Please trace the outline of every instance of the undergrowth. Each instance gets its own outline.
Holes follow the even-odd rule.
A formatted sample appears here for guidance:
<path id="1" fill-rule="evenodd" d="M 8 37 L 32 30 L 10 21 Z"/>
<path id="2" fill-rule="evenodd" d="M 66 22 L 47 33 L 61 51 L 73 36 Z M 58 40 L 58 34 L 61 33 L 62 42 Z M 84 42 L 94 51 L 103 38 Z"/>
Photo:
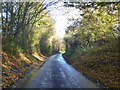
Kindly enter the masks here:
<path id="1" fill-rule="evenodd" d="M 69 57 L 68 62 L 70 62 L 72 65 L 74 67 L 84 74 L 90 77 L 95 80 L 99 83 L 101 83 L 107 87 L 108 88 L 120 88 L 118 79 L 119 75 L 118 69 L 119 71 L 120 67 L 119 69 L 119 64 L 118 57 L 120 52 L 119 47 L 118 39 L 116 40 L 117 39 L 112 39 L 111 43 L 107 44 L 105 44 L 102 46 L 94 46 L 90 48 L 85 49 L 80 51 L 75 52 L 74 54 Z"/>
<path id="2" fill-rule="evenodd" d="M 25 54 L 21 53 L 14 55 L 10 53 L 6 52 L 3 52 L 2 55 L 2 88 L 8 88 L 13 86 L 16 81 L 20 79 L 25 77 L 28 72 L 29 74 L 29 70 L 30 70 L 34 67 L 40 64 L 42 62 L 45 57 L 41 55 L 41 56 L 34 54 L 33 55 L 29 54 Z"/>

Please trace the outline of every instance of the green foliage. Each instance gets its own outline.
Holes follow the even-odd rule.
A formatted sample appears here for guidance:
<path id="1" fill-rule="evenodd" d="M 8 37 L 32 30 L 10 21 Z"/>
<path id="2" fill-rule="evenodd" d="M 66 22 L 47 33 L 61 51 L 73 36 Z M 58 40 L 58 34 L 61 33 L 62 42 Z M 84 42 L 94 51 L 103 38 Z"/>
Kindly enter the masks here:
<path id="1" fill-rule="evenodd" d="M 114 29 L 118 23 L 118 14 L 117 14 L 116 10 L 110 11 L 109 9 L 113 8 L 114 4 L 112 4 L 111 8 L 109 5 L 103 6 L 100 7 L 100 6 L 92 11 L 93 10 L 86 11 L 84 10 L 89 10 L 87 9 L 83 10 L 85 11 L 84 16 L 84 19 L 81 21 L 79 26 L 70 26 L 68 29 L 67 34 L 65 38 L 66 41 L 67 39 L 67 44 L 68 42 L 71 47 L 71 48 L 76 47 L 80 47 L 80 49 L 85 49 L 91 47 L 96 44 L 97 45 L 103 45 L 110 42 L 111 38 L 117 38 L 118 36 L 118 32 Z M 115 6 L 118 7 L 118 6 L 119 5 Z M 116 13 L 112 13 L 115 12 L 116 12 Z"/>
<path id="2" fill-rule="evenodd" d="M 53 48 L 53 52 L 55 53 L 64 52 L 65 50 L 65 42 L 63 41 L 64 40 L 59 37 L 55 35 L 53 38 L 52 42 Z"/>
<path id="3" fill-rule="evenodd" d="M 34 30 L 33 41 L 32 46 L 38 45 L 40 47 L 41 53 L 46 54 L 44 55 L 51 54 L 49 53 L 53 51 L 49 49 L 53 49 L 51 47 L 51 38 L 55 33 L 54 34 L 54 29 L 52 25 L 54 24 L 51 19 L 50 17 L 46 16 L 44 16 L 44 18 L 40 20 L 36 23 L 35 22 Z"/>
<path id="4" fill-rule="evenodd" d="M 44 11 L 45 7 L 42 6 L 42 2 L 37 3 L 35 2 L 21 2 L 17 3 L 11 2 L 4 2 L 6 3 L 2 3 L 2 29 L 3 37 L 2 35 L 3 42 L 3 46 L 2 44 L 3 50 L 11 53 L 16 54 L 20 52 L 28 53 L 32 54 L 30 53 L 38 52 L 38 50 L 41 50 L 41 52 L 46 52 L 44 53 L 48 54 L 52 51 L 50 38 L 55 34 L 53 26 L 54 22 L 50 17 L 45 14 L 48 13 Z M 15 11 L 14 9 L 15 7 Z"/>
<path id="5" fill-rule="evenodd" d="M 72 64 L 72 65 L 83 73 L 91 77 L 92 78 L 101 82 L 108 87 L 112 87 L 112 88 L 116 87 L 117 88 L 119 87 L 118 82 L 118 71 L 117 72 L 116 68 L 118 69 L 118 64 L 117 66 L 118 60 L 118 55 L 119 51 L 118 47 L 119 45 L 118 43 L 120 32 L 118 29 L 115 30 L 116 27 L 119 28 L 118 21 L 119 23 L 119 19 L 118 18 L 120 13 L 118 12 L 119 4 L 117 3 L 94 3 L 93 10 L 90 9 L 91 6 L 84 6 L 84 8 L 82 9 L 84 13 L 84 17 L 80 23 L 79 26 L 70 26 L 67 31 L 67 33 L 64 39 L 65 39 L 66 43 L 66 51 L 65 56 L 67 56 L 68 60 L 68 62 Z M 108 74 L 109 71 L 109 76 Z"/>

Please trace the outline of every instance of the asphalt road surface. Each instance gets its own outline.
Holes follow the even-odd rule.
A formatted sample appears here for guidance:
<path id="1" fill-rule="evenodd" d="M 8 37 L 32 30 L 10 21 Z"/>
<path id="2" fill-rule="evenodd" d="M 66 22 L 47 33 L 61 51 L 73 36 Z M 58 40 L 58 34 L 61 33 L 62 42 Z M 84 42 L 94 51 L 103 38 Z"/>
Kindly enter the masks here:
<path id="1" fill-rule="evenodd" d="M 25 83 L 24 88 L 98 88 L 98 86 L 97 85 L 86 78 L 79 72 L 72 67 L 71 65 L 67 64 L 63 57 L 62 58 L 62 53 L 58 53 L 60 54 L 51 55 L 53 56 L 49 57 L 48 61 L 44 62 L 46 63 L 37 71 L 37 73 L 29 80 L 30 81 Z"/>

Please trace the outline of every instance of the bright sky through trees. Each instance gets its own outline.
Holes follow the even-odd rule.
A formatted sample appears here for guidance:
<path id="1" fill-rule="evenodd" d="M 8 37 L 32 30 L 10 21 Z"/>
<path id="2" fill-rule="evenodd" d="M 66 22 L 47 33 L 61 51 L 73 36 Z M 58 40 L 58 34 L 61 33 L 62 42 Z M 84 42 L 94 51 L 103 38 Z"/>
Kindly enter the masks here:
<path id="1" fill-rule="evenodd" d="M 80 13 L 82 13 L 82 11 L 78 9 L 77 9 L 74 7 L 66 7 L 62 6 L 64 5 L 64 2 L 63 1 L 59 1 L 59 2 L 55 4 L 48 7 L 47 10 L 51 12 L 50 13 L 51 16 L 55 21 L 56 22 L 55 25 L 56 34 L 59 36 L 61 37 L 59 38 L 63 38 L 65 34 L 65 30 L 66 30 L 68 26 L 72 25 L 76 20 L 81 20 L 82 16 L 80 16 Z"/>

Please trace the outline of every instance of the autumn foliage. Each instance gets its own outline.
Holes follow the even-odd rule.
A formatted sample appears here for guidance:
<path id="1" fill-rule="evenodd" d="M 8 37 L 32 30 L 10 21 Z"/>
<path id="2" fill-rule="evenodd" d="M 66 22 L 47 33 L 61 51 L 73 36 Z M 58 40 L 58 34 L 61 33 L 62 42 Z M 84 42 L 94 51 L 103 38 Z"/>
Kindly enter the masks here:
<path id="1" fill-rule="evenodd" d="M 14 83 L 15 83 L 20 79 L 26 77 L 27 73 L 34 67 L 41 64 L 41 60 L 42 62 L 44 58 L 46 58 L 45 56 L 41 57 L 40 55 L 38 56 L 42 59 L 39 59 L 39 60 L 34 57 L 34 56 L 29 54 L 25 54 L 19 53 L 18 55 L 14 55 L 10 53 L 6 52 L 3 52 L 2 55 L 3 56 L 2 59 L 3 59 L 2 62 L 2 87 L 5 88 L 9 87 L 13 87 Z"/>
<path id="2" fill-rule="evenodd" d="M 118 18 L 120 13 L 118 12 L 119 6 L 119 4 L 117 3 L 94 3 L 88 5 L 88 7 L 86 2 L 86 7 L 85 5 L 83 9 L 82 7 L 83 13 L 83 17 L 84 17 L 81 22 L 77 22 L 80 24 L 77 26 L 70 26 L 67 31 L 66 37 L 64 38 L 66 42 L 66 50 L 65 57 L 67 58 L 67 62 L 74 66 L 74 67 L 87 76 L 91 78 L 99 83 L 102 83 L 105 87 L 110 88 L 119 88 L 119 81 L 118 76 L 119 78 L 119 74 L 118 70 L 120 69 L 119 67 L 119 63 L 118 59 L 120 51 L 119 49 L 120 43 L 119 45 L 120 40 L 119 35 L 120 32 L 119 31 L 120 26 L 118 24 L 119 20 Z"/>

